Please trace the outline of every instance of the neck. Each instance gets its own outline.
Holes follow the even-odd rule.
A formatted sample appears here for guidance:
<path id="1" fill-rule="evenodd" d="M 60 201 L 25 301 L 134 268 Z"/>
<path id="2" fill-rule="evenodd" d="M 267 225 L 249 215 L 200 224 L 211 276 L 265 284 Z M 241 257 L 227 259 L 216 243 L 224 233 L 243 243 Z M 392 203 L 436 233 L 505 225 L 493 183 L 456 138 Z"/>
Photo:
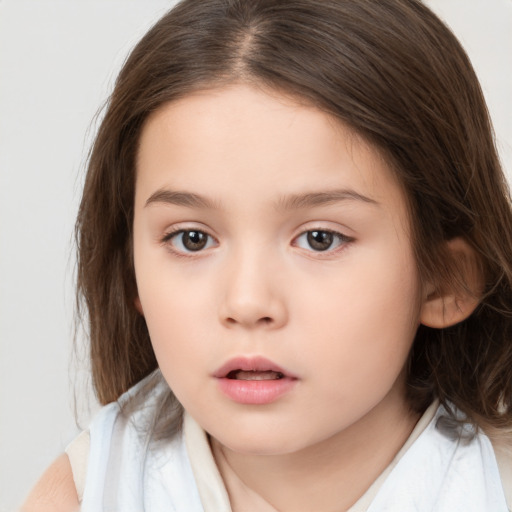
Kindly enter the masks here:
<path id="1" fill-rule="evenodd" d="M 390 400 L 387 404 L 385 399 L 360 420 L 332 437 L 298 452 L 275 455 L 257 455 L 237 453 L 218 443 L 215 439 L 211 440 L 213 453 L 229 494 L 233 512 L 252 510 L 260 512 L 282 511 L 304 512 L 314 510 L 338 512 L 346 510 L 356 502 L 390 463 L 408 438 L 418 419 L 417 415 L 411 413 L 403 401 Z"/>

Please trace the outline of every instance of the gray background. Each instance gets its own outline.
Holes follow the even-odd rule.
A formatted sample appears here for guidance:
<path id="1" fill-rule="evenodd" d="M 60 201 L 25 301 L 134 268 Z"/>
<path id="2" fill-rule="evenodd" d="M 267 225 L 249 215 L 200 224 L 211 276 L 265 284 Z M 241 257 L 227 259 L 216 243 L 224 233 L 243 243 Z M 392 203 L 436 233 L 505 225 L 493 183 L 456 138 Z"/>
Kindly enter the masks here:
<path id="1" fill-rule="evenodd" d="M 0 0 L 0 512 L 10 510 L 17 506 L 44 469 L 79 431 L 74 418 L 74 394 L 78 395 L 78 418 L 84 427 L 97 406 L 90 393 L 86 363 L 80 357 L 72 357 L 73 323 L 73 281 L 74 261 L 72 234 L 88 147 L 96 125 L 93 117 L 111 89 L 116 74 L 128 51 L 149 26 L 174 2 L 161 0 L 60 0 Z M 480 77 L 494 122 L 501 156 L 509 175 L 512 169 L 512 0 L 429 0 L 429 4 L 451 25 L 470 55 Z"/>

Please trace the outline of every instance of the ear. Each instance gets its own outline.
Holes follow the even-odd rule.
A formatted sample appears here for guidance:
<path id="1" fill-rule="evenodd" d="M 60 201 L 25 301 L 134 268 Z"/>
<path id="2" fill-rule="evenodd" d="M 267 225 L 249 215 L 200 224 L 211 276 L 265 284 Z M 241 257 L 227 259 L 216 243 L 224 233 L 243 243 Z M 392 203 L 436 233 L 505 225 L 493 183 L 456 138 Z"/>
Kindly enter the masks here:
<path id="1" fill-rule="evenodd" d="M 142 306 L 139 296 L 135 296 L 137 297 L 134 300 L 134 304 L 137 311 L 143 316 L 144 316 L 144 312 Z"/>
<path id="2" fill-rule="evenodd" d="M 439 329 L 451 326 L 461 322 L 470 316 L 479 304 L 483 288 L 483 274 L 474 250 L 463 238 L 456 238 L 447 242 L 447 249 L 453 264 L 448 265 L 456 271 L 458 280 L 455 284 L 441 283 L 440 287 L 434 288 L 431 283 L 426 287 L 425 296 L 423 300 L 420 317 L 420 323 L 426 326 Z"/>

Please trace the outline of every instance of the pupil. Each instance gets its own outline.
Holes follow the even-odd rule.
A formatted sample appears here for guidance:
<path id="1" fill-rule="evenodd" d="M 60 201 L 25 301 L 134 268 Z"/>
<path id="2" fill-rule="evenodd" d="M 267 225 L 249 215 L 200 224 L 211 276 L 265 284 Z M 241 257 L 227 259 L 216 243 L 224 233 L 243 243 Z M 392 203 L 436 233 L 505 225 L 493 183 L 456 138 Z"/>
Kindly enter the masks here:
<path id="1" fill-rule="evenodd" d="M 191 251 L 197 251 L 201 249 L 206 245 L 207 241 L 207 237 L 204 233 L 197 231 L 190 231 L 183 233 L 183 243 L 186 248 Z"/>
<path id="2" fill-rule="evenodd" d="M 307 237 L 309 245 L 314 249 L 320 251 L 324 251 L 328 249 L 332 245 L 333 239 L 333 234 L 329 232 L 325 231 L 312 231 L 308 233 Z"/>

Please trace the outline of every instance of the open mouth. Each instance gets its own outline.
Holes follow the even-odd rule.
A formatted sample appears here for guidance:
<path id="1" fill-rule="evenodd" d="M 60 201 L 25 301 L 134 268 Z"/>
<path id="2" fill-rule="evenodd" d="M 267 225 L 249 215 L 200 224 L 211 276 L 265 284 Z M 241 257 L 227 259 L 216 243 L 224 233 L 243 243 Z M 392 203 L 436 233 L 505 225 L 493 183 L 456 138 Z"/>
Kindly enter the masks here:
<path id="1" fill-rule="evenodd" d="M 269 404 L 278 400 L 292 391 L 298 383 L 299 378 L 265 357 L 257 355 L 255 356 L 240 356 L 232 358 L 211 375 L 217 379 L 221 392 L 234 402 L 246 405 L 260 405 Z"/>
<path id="2" fill-rule="evenodd" d="M 231 359 L 214 372 L 212 376 L 219 379 L 224 379 L 227 381 L 278 381 L 290 379 L 295 381 L 297 377 L 265 357 L 261 356 L 239 356 Z"/>
<path id="3" fill-rule="evenodd" d="M 226 376 L 226 378 L 236 380 L 255 381 L 274 380 L 278 380 L 284 378 L 284 374 L 280 372 L 270 370 L 264 371 L 255 371 L 251 370 L 249 371 L 237 369 L 229 372 Z"/>

